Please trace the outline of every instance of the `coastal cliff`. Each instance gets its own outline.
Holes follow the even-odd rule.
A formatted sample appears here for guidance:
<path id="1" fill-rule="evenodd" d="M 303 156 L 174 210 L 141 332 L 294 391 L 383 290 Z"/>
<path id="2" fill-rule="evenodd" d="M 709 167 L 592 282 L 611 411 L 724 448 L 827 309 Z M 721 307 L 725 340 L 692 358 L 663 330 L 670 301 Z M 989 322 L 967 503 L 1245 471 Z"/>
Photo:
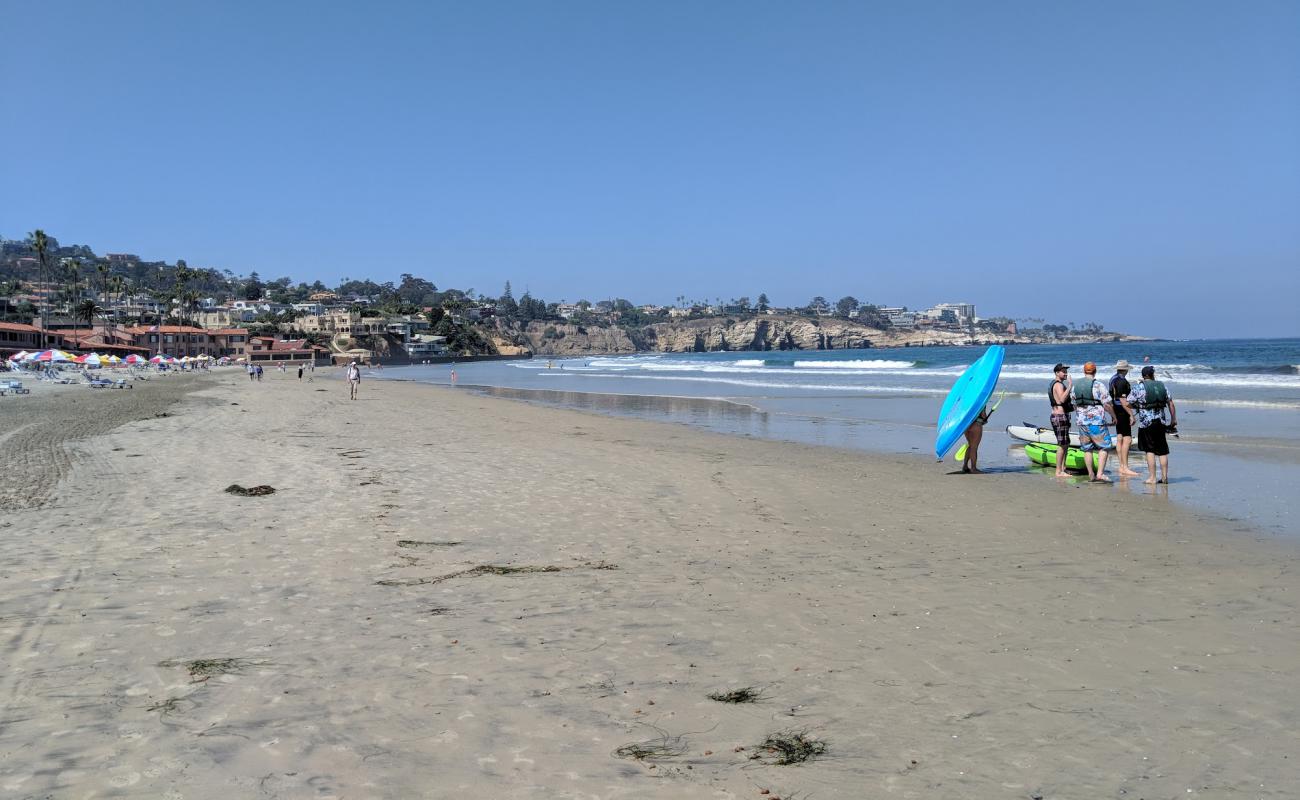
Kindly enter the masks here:
<path id="1" fill-rule="evenodd" d="M 796 350 L 827 350 L 884 347 L 962 345 L 1089 341 L 1116 341 L 1134 338 L 1120 334 L 1054 338 L 983 331 L 918 330 L 883 330 L 842 319 L 767 315 L 740 319 L 722 317 L 656 323 L 641 327 L 622 327 L 533 322 L 522 325 L 499 322 L 492 338 L 504 345 L 526 349 L 538 355 L 562 356 L 646 352 L 678 353 L 693 352 Z"/>

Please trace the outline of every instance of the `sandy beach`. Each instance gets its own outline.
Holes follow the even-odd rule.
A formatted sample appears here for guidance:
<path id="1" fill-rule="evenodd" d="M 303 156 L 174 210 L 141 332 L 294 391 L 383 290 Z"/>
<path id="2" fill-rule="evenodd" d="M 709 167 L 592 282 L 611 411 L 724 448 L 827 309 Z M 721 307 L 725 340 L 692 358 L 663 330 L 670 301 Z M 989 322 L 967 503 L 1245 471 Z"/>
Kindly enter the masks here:
<path id="1" fill-rule="evenodd" d="M 154 380 L 128 391 L 75 388 L 0 399 L 0 609 L 4 669 L 0 676 L 0 797 L 319 798 L 1295 798 L 1300 786 L 1300 643 L 1296 545 L 1147 496 L 1097 492 L 1015 473 L 965 477 L 909 459 L 711 434 L 676 425 L 598 416 L 407 383 L 366 381 L 355 403 L 334 371 L 318 371 L 310 384 L 270 371 L 259 385 L 235 370 Z M 800 736 L 825 752 L 784 766 L 764 740 Z M 708 695 L 753 687 L 755 702 L 723 703 Z M 275 494 L 241 497 L 225 489 L 269 485 Z"/>

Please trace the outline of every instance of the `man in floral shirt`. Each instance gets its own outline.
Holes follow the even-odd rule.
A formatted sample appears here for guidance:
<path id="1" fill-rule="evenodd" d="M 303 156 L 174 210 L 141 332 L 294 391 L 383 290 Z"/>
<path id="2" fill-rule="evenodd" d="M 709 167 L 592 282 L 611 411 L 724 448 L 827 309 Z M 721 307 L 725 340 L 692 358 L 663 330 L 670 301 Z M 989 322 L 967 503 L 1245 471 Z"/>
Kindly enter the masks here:
<path id="1" fill-rule="evenodd" d="M 1104 383 L 1096 379 L 1096 364 L 1090 361 L 1084 364 L 1084 378 L 1072 386 L 1072 397 L 1076 410 L 1076 423 L 1079 429 L 1081 446 L 1085 456 L 1084 461 L 1091 481 L 1110 482 L 1105 469 L 1111 438 L 1106 425 L 1106 415 L 1114 416 L 1113 403 Z M 1094 451 L 1099 452 L 1095 471 L 1092 455 Z"/>
<path id="2" fill-rule="evenodd" d="M 1155 380 L 1155 368 L 1149 365 L 1143 367 L 1141 372 L 1143 380 L 1132 384 L 1130 394 L 1122 400 L 1124 406 L 1136 420 L 1139 428 L 1138 443 L 1140 449 L 1144 451 L 1148 467 L 1148 477 L 1145 483 L 1168 483 L 1168 459 L 1169 449 L 1166 436 L 1168 432 L 1177 432 L 1176 407 L 1163 382 Z M 1160 469 L 1157 474 L 1157 458 Z"/>

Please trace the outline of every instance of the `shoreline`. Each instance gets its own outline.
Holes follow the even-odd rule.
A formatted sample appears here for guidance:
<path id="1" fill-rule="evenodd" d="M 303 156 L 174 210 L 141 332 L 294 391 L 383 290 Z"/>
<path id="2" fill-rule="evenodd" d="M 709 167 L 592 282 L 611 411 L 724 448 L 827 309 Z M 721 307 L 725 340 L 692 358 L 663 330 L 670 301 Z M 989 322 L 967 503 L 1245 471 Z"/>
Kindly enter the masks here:
<path id="1" fill-rule="evenodd" d="M 908 458 L 762 440 L 515 402 L 403 381 L 364 381 L 359 402 L 325 369 L 312 384 L 273 374 L 259 385 L 219 372 L 177 397 L 167 416 L 145 416 L 72 445 L 75 458 L 43 508 L 6 511 L 0 609 L 6 640 L 0 786 L 19 795 L 62 794 L 349 796 L 640 797 L 864 797 L 1149 796 L 1287 797 L 1294 787 L 1295 685 L 1300 675 L 1295 546 L 1171 505 L 1016 481 L 1017 505 L 1005 503 L 1006 474 L 975 482 L 918 470 Z M 795 768 L 750 760 L 766 734 L 793 729 L 825 742 L 827 754 Z M 708 693 L 760 686 L 760 703 L 732 706 L 707 699 Z M 654 741 L 666 747 L 661 757 L 620 758 L 623 744 Z M 271 497 L 232 498 L 229 484 L 275 486 Z"/>

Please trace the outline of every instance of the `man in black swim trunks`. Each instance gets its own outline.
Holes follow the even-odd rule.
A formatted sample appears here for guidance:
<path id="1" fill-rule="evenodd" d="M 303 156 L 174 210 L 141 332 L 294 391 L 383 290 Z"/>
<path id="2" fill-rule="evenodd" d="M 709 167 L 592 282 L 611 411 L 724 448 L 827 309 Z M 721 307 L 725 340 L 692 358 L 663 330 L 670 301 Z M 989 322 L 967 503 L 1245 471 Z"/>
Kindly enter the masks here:
<path id="1" fill-rule="evenodd" d="M 1132 477 L 1140 474 L 1128 467 L 1128 457 L 1132 442 L 1132 419 L 1121 401 L 1129 395 L 1131 388 L 1126 376 L 1132 366 L 1122 358 L 1116 365 L 1116 373 L 1109 381 L 1109 394 L 1116 399 L 1114 406 L 1114 414 L 1116 430 L 1116 447 L 1119 465 L 1118 474 L 1123 477 Z"/>
<path id="2" fill-rule="evenodd" d="M 1054 368 L 1055 379 L 1049 388 L 1049 397 L 1051 409 L 1050 423 L 1057 440 L 1058 448 L 1056 460 L 1056 477 L 1066 477 L 1065 464 L 1070 441 L 1070 412 L 1074 409 L 1070 399 L 1073 385 L 1068 376 L 1068 366 L 1059 362 Z"/>

